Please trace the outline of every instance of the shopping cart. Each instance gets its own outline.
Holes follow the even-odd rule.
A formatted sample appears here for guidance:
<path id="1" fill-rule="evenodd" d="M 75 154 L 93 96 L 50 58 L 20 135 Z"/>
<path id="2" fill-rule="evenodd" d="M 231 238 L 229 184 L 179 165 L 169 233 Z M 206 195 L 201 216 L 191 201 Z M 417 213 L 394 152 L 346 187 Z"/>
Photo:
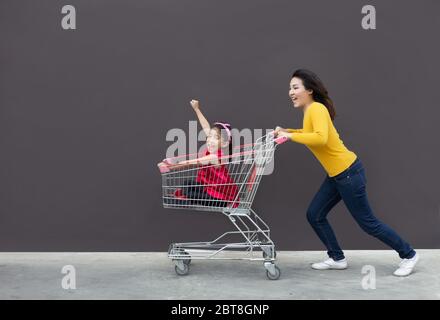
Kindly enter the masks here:
<path id="1" fill-rule="evenodd" d="M 225 232 L 214 240 L 205 242 L 171 243 L 167 256 L 175 262 L 175 272 L 179 275 L 186 275 L 189 271 L 191 260 L 198 259 L 235 259 L 259 261 L 263 261 L 268 280 L 277 280 L 280 276 L 280 268 L 275 264 L 276 258 L 275 244 L 270 237 L 270 230 L 268 226 L 251 207 L 261 179 L 274 157 L 274 151 L 277 145 L 286 141 L 285 137 L 274 138 L 273 131 L 251 143 L 236 147 L 232 154 L 222 158 L 220 164 L 181 166 L 172 164 L 187 156 L 166 159 L 170 166 L 161 166 L 163 198 L 163 204 L 165 208 L 198 210 L 223 213 L 238 230 Z M 225 179 L 224 175 L 211 185 L 201 184 L 197 180 L 201 170 L 210 170 L 226 170 L 229 178 Z M 210 187 L 216 188 L 231 197 L 225 199 L 217 199 L 199 190 Z M 186 195 L 190 195 L 189 199 Z"/>

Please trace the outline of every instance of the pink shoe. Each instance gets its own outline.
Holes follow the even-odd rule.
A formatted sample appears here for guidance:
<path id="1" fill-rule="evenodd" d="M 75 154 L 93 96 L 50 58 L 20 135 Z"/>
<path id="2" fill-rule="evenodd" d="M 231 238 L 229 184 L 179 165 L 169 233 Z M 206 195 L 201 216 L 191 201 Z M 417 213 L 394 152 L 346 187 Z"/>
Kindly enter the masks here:
<path id="1" fill-rule="evenodd" d="M 188 199 L 186 195 L 184 195 L 181 189 L 177 189 L 174 194 L 175 198 L 184 200 L 187 199 Z"/>

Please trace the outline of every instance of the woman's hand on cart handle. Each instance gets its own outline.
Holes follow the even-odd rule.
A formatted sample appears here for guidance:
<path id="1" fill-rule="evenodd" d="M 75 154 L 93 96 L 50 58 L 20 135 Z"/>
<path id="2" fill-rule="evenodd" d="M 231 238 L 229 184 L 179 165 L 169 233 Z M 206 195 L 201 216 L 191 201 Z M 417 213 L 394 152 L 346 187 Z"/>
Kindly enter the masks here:
<path id="1" fill-rule="evenodd" d="M 291 138 L 291 135 L 287 130 L 280 127 L 276 127 L 275 131 L 274 129 L 274 134 L 275 140 L 274 138 L 275 143 L 280 144 L 281 144 L 287 141 Z"/>
<path id="2" fill-rule="evenodd" d="M 280 132 L 288 132 L 288 130 L 283 128 L 279 126 L 277 126 L 274 131 L 274 136 L 277 137 Z"/>

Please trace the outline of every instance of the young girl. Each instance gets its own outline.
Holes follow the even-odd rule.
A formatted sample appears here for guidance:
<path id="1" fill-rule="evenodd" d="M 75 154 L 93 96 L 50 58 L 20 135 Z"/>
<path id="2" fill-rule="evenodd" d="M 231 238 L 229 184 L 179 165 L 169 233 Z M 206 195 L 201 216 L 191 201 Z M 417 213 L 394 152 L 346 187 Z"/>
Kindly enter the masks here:
<path id="1" fill-rule="evenodd" d="M 238 207 L 238 188 L 230 176 L 226 165 L 228 157 L 232 156 L 232 137 L 230 124 L 220 122 L 216 122 L 211 126 L 201 111 L 199 101 L 193 99 L 190 103 L 195 112 L 207 138 L 206 143 L 206 149 L 200 158 L 182 161 L 174 164 L 166 161 L 157 164 L 160 168 L 164 166 L 171 170 L 193 165 L 201 166 L 194 177 L 184 182 L 184 186 L 180 189 L 177 189 L 174 194 L 174 199 L 166 199 L 166 203 L 173 204 L 225 207 L 233 203 L 233 207 Z M 228 154 L 222 151 L 228 149 Z"/>

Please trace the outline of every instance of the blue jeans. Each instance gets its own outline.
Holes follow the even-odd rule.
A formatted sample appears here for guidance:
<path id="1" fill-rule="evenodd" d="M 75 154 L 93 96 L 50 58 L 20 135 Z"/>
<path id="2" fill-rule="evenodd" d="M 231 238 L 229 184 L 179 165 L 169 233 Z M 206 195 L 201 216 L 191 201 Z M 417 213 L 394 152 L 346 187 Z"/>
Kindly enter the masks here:
<path id="1" fill-rule="evenodd" d="M 367 233 L 377 238 L 399 253 L 400 258 L 412 258 L 415 254 L 413 248 L 399 236 L 396 232 L 376 218 L 369 204 L 366 191 L 366 184 L 367 182 L 364 169 L 361 161 L 357 158 L 353 164 L 347 169 L 341 173 L 333 177 L 327 176 L 316 195 L 314 197 L 307 211 L 307 218 L 312 227 L 326 247 L 329 257 L 336 261 L 345 258 L 332 229 L 327 219 L 327 216 L 331 209 L 342 199 L 353 217 L 362 229 Z"/>

